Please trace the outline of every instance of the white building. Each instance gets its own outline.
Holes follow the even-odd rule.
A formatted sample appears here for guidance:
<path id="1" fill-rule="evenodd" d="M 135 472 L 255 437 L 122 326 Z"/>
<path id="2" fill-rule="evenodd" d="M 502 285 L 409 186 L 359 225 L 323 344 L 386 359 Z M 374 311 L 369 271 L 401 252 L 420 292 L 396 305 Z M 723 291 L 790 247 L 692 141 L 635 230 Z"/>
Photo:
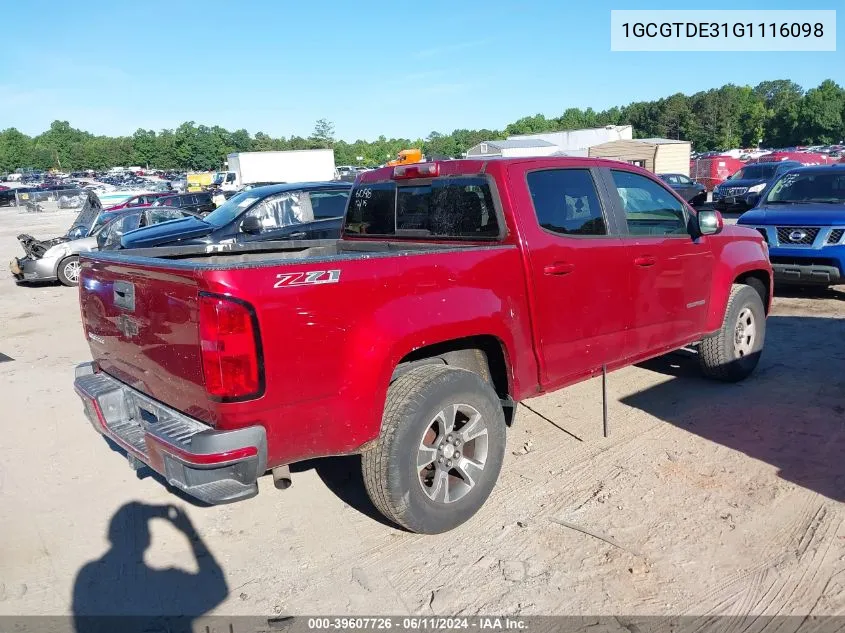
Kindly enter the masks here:
<path id="1" fill-rule="evenodd" d="M 633 139 L 633 130 L 631 125 L 617 126 L 613 125 L 600 128 L 572 130 L 525 135 L 513 135 L 504 140 L 482 142 L 469 149 L 466 154 L 467 158 L 490 157 L 515 157 L 561 155 L 588 157 L 589 147 L 613 141 Z"/>
<path id="2" fill-rule="evenodd" d="M 607 142 L 621 140 L 631 140 L 633 136 L 633 129 L 631 125 L 618 126 L 610 125 L 601 128 L 581 129 L 525 135 L 516 135 L 508 137 L 508 140 L 520 140 L 545 141 L 556 146 L 559 154 L 574 156 L 587 156 L 590 147 Z"/>
<path id="3" fill-rule="evenodd" d="M 467 158 L 510 157 L 547 156 L 554 154 L 558 149 L 554 144 L 547 141 L 534 139 L 510 139 L 506 140 L 484 141 L 470 148 L 466 154 Z"/>

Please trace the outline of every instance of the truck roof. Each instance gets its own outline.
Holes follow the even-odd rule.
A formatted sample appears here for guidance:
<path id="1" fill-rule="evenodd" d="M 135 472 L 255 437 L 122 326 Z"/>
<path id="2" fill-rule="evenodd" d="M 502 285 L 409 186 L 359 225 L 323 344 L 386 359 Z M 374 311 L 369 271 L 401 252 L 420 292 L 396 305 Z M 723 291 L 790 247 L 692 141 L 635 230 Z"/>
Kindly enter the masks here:
<path id="1" fill-rule="evenodd" d="M 341 181 L 324 181 L 320 182 L 302 182 L 275 184 L 259 186 L 249 190 L 250 194 L 257 194 L 262 196 L 289 191 L 296 191 L 305 189 L 310 190 L 328 188 L 351 188 L 352 183 Z"/>
<path id="2" fill-rule="evenodd" d="M 462 159 L 420 162 L 412 165 L 439 164 L 439 175 L 452 175 L 477 174 L 485 172 L 489 163 L 503 164 L 516 164 L 542 162 L 544 166 L 577 167 L 618 167 L 622 165 L 631 171 L 639 172 L 644 170 L 624 161 L 601 158 L 554 156 L 534 156 L 530 157 L 486 157 L 482 159 Z M 377 182 L 391 179 L 394 172 L 394 166 L 386 166 L 362 173 L 358 178 L 358 182 Z"/>

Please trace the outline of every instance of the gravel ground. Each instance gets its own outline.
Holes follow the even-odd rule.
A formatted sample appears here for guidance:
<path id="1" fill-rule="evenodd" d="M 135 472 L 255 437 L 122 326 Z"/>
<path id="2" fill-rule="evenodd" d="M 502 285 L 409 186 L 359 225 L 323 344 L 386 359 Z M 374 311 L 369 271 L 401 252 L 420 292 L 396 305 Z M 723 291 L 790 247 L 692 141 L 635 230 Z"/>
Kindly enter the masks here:
<path id="1" fill-rule="evenodd" d="M 503 474 L 489 502 L 471 522 L 444 536 L 418 536 L 397 530 L 381 521 L 363 493 L 357 457 L 320 460 L 295 467 L 293 488 L 279 493 L 265 477 L 258 497 L 236 505 L 202 508 L 168 492 L 158 479 L 129 469 L 126 460 L 90 428 L 72 388 L 73 365 L 90 357 L 82 333 L 75 289 L 58 286 L 16 287 L 7 269 L 0 270 L 0 352 L 13 360 L 0 363 L 0 401 L 3 409 L 0 459 L 0 614 L 59 614 L 131 604 L 136 611 L 203 612 L 222 614 L 434 614 L 845 615 L 845 291 L 779 295 L 769 322 L 766 349 L 756 375 L 739 385 L 714 384 L 698 377 L 694 358 L 676 353 L 609 375 L 610 437 L 602 438 L 600 383 L 594 380 L 524 403 L 511 430 Z M 0 208 L 0 251 L 7 260 L 21 252 L 14 236 L 25 231 L 44 238 L 58 234 L 69 226 L 73 214 L 24 214 Z"/>

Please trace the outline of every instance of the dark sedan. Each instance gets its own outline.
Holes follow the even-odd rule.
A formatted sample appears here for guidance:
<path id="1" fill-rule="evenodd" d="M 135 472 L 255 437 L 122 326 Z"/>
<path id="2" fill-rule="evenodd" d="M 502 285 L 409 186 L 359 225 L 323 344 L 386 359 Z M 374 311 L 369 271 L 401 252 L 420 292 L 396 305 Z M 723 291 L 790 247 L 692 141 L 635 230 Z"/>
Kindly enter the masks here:
<path id="1" fill-rule="evenodd" d="M 706 202 L 707 193 L 705 187 L 699 183 L 682 174 L 672 173 L 668 174 L 659 174 L 659 177 L 665 182 L 688 202 L 694 206 L 700 205 Z"/>
<path id="2" fill-rule="evenodd" d="M 203 215 L 210 213 L 216 209 L 211 192 L 192 192 L 182 194 L 165 196 L 157 198 L 152 204 L 153 207 L 175 207 L 186 211 Z"/>
<path id="3" fill-rule="evenodd" d="M 233 243 L 246 243 L 258 241 L 334 239 L 339 237 L 341 225 L 352 183 L 332 182 L 302 183 L 264 186 L 238 193 L 202 219 L 188 218 L 131 232 L 123 236 L 122 248 L 144 248 L 158 246 Z"/>

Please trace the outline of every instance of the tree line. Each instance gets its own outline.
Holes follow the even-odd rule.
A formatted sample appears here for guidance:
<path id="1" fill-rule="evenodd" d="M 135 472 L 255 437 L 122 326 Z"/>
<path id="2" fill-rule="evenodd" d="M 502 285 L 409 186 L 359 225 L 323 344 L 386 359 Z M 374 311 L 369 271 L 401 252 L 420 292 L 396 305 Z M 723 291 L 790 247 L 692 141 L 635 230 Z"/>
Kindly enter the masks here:
<path id="1" fill-rule="evenodd" d="M 138 165 L 163 169 L 211 170 L 221 168 L 228 153 L 246 151 L 334 148 L 337 164 L 380 165 L 403 148 L 421 147 L 426 155 L 457 157 L 478 142 L 505 138 L 510 135 L 632 124 L 636 138 L 657 137 L 690 140 L 695 151 L 722 150 L 738 147 L 784 147 L 841 142 L 845 136 L 845 90 L 830 79 L 807 91 L 790 80 L 764 81 L 755 87 L 730 84 L 688 96 L 680 93 L 656 100 L 636 102 L 603 110 L 568 108 L 558 117 L 528 116 L 507 125 L 503 130 L 455 130 L 448 134 L 432 132 L 424 139 L 388 138 L 350 142 L 335 139 L 333 124 L 320 118 L 310 136 L 272 137 L 262 131 L 251 135 L 245 128 L 231 132 L 219 126 L 198 125 L 192 121 L 161 131 L 138 129 L 131 137 L 98 136 L 72 127 L 68 121 L 54 121 L 46 132 L 32 138 L 11 127 L 0 132 L 0 173 L 24 169 L 98 170 L 116 166 Z"/>

